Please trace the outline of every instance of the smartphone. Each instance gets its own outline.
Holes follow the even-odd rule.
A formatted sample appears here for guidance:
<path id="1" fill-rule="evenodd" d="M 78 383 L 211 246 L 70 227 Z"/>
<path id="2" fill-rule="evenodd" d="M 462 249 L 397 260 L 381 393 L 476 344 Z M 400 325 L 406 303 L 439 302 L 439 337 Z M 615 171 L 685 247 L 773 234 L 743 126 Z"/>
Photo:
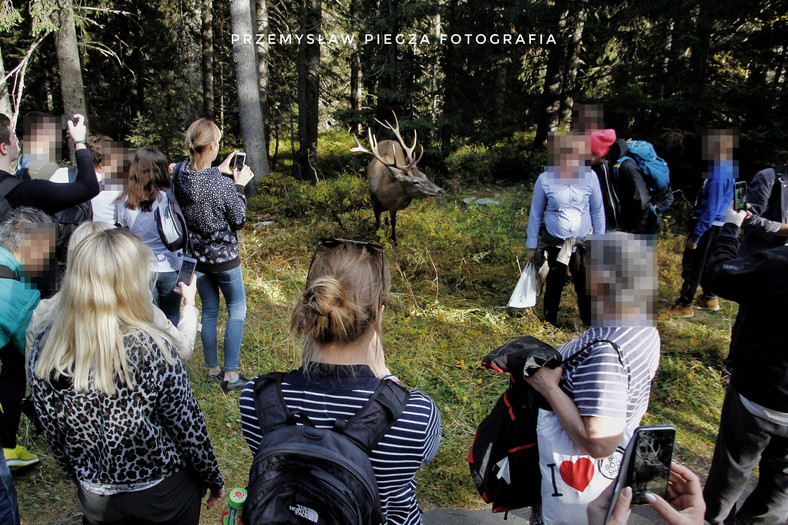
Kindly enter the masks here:
<path id="1" fill-rule="evenodd" d="M 746 210 L 746 202 L 747 186 L 745 181 L 736 181 L 734 187 L 734 209 L 737 211 Z"/>
<path id="2" fill-rule="evenodd" d="M 668 425 L 638 426 L 628 445 L 622 460 L 622 465 L 615 483 L 613 494 L 608 510 L 605 523 L 610 519 L 621 492 L 627 486 L 631 487 L 633 492 L 632 504 L 648 504 L 645 494 L 649 492 L 666 497 L 676 433 L 675 427 Z"/>
<path id="3" fill-rule="evenodd" d="M 196 263 L 197 261 L 193 258 L 187 257 L 183 257 L 182 264 L 181 268 L 178 275 L 176 283 L 183 282 L 188 285 L 190 284 L 194 273 L 196 268 Z"/>
<path id="4" fill-rule="evenodd" d="M 64 131 L 68 131 L 68 122 L 71 121 L 73 125 L 76 125 L 78 121 L 77 117 L 73 115 L 68 115 L 68 114 L 62 116 L 62 127 Z"/>
<path id="5" fill-rule="evenodd" d="M 234 161 L 234 170 L 240 171 L 244 168 L 246 159 L 246 152 L 240 152 L 235 155 Z"/>

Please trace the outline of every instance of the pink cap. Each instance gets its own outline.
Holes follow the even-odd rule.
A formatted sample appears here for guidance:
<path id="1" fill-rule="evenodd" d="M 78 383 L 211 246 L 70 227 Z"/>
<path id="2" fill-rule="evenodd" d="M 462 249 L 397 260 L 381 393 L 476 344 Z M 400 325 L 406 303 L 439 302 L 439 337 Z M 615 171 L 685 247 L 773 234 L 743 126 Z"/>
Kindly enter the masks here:
<path id="1" fill-rule="evenodd" d="M 614 129 L 606 129 L 602 130 L 591 132 L 591 149 L 594 154 L 600 157 L 603 157 L 608 154 L 610 146 L 615 143 L 617 137 Z"/>

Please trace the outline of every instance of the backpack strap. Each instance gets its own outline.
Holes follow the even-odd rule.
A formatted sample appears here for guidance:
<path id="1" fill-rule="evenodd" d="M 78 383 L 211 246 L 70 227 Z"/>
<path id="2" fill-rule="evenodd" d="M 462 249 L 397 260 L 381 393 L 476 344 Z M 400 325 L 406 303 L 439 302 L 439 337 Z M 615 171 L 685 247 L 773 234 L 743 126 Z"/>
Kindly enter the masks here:
<path id="1" fill-rule="evenodd" d="M 585 354 L 589 353 L 593 346 L 598 343 L 604 342 L 608 343 L 615 349 L 619 356 L 619 360 L 623 359 L 619 345 L 611 340 L 605 339 L 596 339 L 589 343 L 569 357 L 563 360 L 562 366 L 567 366 L 583 360 L 586 356 Z"/>
<path id="2" fill-rule="evenodd" d="M 19 280 L 19 279 L 12 269 L 9 267 L 4 265 L 0 265 L 0 278 L 4 279 Z"/>
<path id="3" fill-rule="evenodd" d="M 409 391 L 398 382 L 388 379 L 383 379 L 365 405 L 347 421 L 337 420 L 334 425 L 334 429 L 353 441 L 368 454 L 369 454 L 402 414 L 409 398 Z"/>
<path id="4" fill-rule="evenodd" d="M 281 427 L 296 424 L 296 419 L 287 406 L 281 390 L 281 382 L 285 372 L 274 372 L 256 377 L 254 388 L 255 407 L 260 427 L 265 435 Z"/>
<path id="5" fill-rule="evenodd" d="M 384 378 L 368 401 L 348 420 L 335 420 L 333 431 L 343 434 L 368 454 L 402 414 L 409 397 L 409 392 L 400 383 Z M 291 412 L 284 399 L 281 388 L 281 382 L 285 372 L 274 372 L 256 378 L 254 389 L 256 412 L 263 434 L 267 434 L 282 427 L 295 424 L 300 420 L 303 424 L 315 427 L 305 414 Z"/>
<path id="6" fill-rule="evenodd" d="M 0 182 L 0 198 L 5 198 L 16 186 L 22 182 L 22 179 L 10 175 L 4 177 Z"/>

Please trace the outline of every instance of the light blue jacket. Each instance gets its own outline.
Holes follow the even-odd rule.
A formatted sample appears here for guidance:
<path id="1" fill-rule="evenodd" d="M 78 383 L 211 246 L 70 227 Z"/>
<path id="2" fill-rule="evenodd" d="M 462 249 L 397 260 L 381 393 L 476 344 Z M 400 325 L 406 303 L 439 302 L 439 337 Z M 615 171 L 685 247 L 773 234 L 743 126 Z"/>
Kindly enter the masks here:
<path id="1" fill-rule="evenodd" d="M 40 292 L 27 283 L 15 279 L 0 278 L 0 306 L 0 348 L 12 343 L 23 355 L 25 351 L 25 333 L 32 314 L 40 299 Z M 19 277 L 21 277 L 21 265 L 8 250 L 0 246 L 0 264 L 9 268 Z"/>
<path id="2" fill-rule="evenodd" d="M 599 234 L 605 233 L 605 217 L 601 191 L 598 179 L 590 168 L 582 169 L 574 183 L 566 183 L 558 180 L 550 167 L 537 178 L 534 188 L 527 230 L 526 248 L 536 249 L 539 241 L 539 233 L 543 222 L 550 236 L 560 239 L 576 238 L 583 239 L 592 232 Z"/>

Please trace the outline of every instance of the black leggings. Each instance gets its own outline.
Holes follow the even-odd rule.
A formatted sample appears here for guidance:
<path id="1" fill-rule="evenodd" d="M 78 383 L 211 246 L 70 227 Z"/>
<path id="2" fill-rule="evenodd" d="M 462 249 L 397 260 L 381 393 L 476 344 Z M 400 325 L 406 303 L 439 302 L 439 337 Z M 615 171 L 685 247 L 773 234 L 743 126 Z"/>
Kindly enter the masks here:
<path id="1" fill-rule="evenodd" d="M 19 427 L 21 414 L 21 403 L 25 395 L 26 388 L 25 359 L 21 352 L 13 344 L 9 344 L 0 349 L 0 362 L 2 362 L 2 370 L 0 370 L 0 403 L 2 407 L 0 414 L 0 440 L 3 448 L 15 448 L 17 444 L 17 432 Z"/>
<path id="2" fill-rule="evenodd" d="M 560 251 L 560 247 L 546 247 L 547 259 L 549 270 L 545 281 L 544 304 L 544 312 L 545 320 L 555 326 L 557 322 L 558 310 L 563 289 L 566 282 L 567 268 L 569 269 L 577 296 L 579 313 L 581 320 L 585 326 L 590 326 L 590 319 L 591 301 L 586 289 L 585 249 L 581 246 L 577 246 L 576 250 L 571 256 L 568 266 L 557 261 L 556 259 Z"/>

